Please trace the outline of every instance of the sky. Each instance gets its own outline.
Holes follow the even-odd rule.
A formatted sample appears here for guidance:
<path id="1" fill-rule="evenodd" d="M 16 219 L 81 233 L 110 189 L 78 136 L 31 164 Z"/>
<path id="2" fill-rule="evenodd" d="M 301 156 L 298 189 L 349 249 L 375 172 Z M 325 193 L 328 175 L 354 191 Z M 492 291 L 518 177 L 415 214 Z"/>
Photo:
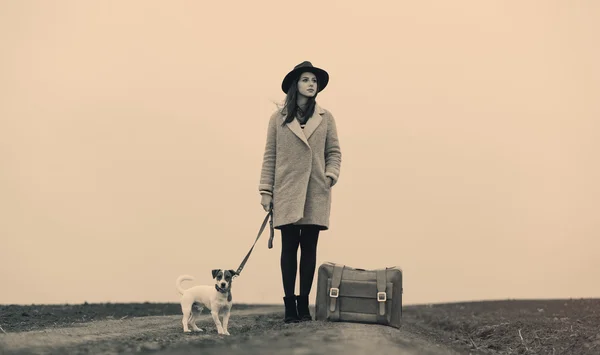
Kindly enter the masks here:
<path id="1" fill-rule="evenodd" d="M 599 1 L 306 1 L 302 3 L 277 1 L 18 1 L 1 0 L 0 11 L 0 304 L 51 304 L 93 302 L 179 302 L 174 279 L 185 273 L 196 279 L 183 285 L 210 284 L 212 268 L 236 269 L 252 245 L 264 216 L 258 186 L 269 117 L 284 98 L 280 85 L 285 74 L 305 59 L 330 72 L 330 83 L 316 100 L 335 116 L 342 153 L 341 175 L 333 190 L 330 229 L 320 235 L 316 266 L 328 261 L 366 269 L 394 266 L 403 269 L 404 304 L 414 304 L 516 298 L 563 298 L 600 297 L 600 183 L 600 90 Z M 273 249 L 267 249 L 268 231 L 264 232 L 240 276 L 234 280 L 234 303 L 282 303 L 283 292 L 279 264 L 281 241 L 277 231 Z M 316 275 L 310 302 L 316 296 Z"/>

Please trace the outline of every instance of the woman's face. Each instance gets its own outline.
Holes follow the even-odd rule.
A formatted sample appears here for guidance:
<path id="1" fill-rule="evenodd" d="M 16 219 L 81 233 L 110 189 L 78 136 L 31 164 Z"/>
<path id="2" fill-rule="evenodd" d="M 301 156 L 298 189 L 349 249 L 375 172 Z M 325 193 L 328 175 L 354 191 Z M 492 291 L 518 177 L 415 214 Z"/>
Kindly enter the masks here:
<path id="1" fill-rule="evenodd" d="M 317 92 L 317 80 L 315 74 L 308 72 L 304 72 L 306 73 L 302 73 L 298 80 L 298 86 L 297 84 L 299 94 L 308 97 L 314 97 Z"/>

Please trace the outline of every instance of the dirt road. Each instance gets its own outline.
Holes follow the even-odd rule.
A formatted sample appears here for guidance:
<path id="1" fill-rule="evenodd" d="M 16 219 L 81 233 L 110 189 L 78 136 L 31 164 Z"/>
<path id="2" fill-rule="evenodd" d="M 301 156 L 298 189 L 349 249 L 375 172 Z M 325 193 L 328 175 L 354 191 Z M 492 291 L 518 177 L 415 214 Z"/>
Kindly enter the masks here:
<path id="1" fill-rule="evenodd" d="M 380 353 L 418 354 L 422 355 L 469 354 L 468 350 L 459 352 L 442 345 L 437 345 L 417 334 L 406 330 L 374 325 L 343 323 L 310 322 L 298 324 L 282 324 L 282 307 L 263 307 L 254 309 L 238 310 L 232 313 L 229 330 L 232 336 L 219 336 L 209 315 L 202 315 L 198 324 L 206 332 L 187 334 L 182 333 L 180 316 L 174 315 L 102 320 L 88 322 L 68 327 L 49 328 L 35 331 L 0 334 L 0 354 L 101 354 L 150 353 L 163 355 L 186 354 L 200 351 L 203 355 L 218 354 L 370 354 L 375 350 Z"/>

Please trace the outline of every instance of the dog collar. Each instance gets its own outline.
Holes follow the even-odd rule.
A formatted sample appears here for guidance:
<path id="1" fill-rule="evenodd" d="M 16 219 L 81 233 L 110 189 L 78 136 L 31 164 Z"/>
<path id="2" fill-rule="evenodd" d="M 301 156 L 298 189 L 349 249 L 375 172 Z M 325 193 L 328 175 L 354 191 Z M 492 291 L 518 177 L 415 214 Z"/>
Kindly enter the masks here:
<path id="1" fill-rule="evenodd" d="M 228 291 L 227 289 L 221 288 L 217 285 L 215 285 L 216 290 L 219 292 L 223 293 L 227 293 Z"/>

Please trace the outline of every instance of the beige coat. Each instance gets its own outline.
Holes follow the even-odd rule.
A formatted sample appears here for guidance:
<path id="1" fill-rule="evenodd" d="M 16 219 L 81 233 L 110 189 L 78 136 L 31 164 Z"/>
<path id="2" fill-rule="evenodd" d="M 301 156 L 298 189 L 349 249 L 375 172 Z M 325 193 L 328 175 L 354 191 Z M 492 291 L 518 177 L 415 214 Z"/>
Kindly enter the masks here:
<path id="1" fill-rule="evenodd" d="M 270 118 L 269 123 L 259 185 L 259 192 L 273 195 L 273 226 L 278 229 L 285 224 L 312 224 L 320 226 L 323 231 L 329 229 L 329 222 L 331 203 L 331 187 L 337 183 L 340 174 L 341 154 L 336 125 L 333 115 L 322 108 L 317 104 L 313 115 L 307 122 L 303 130 L 297 119 L 282 126 L 285 116 L 285 112 L 276 111 Z M 330 187 L 328 177 L 334 180 Z"/>

